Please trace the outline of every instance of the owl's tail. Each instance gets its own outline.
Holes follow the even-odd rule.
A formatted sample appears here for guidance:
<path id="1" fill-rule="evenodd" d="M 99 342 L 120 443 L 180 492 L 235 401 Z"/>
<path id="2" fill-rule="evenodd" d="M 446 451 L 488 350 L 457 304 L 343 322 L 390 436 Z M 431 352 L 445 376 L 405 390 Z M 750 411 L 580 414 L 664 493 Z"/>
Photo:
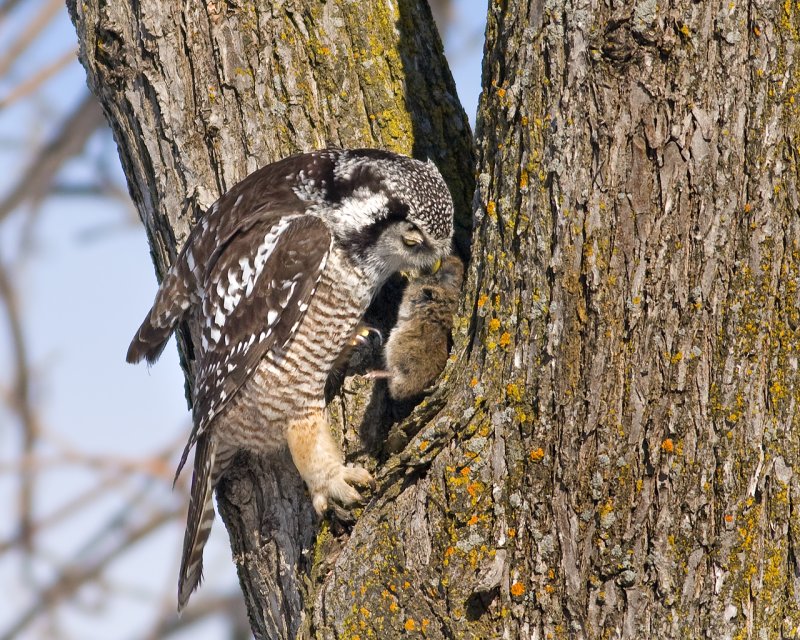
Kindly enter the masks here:
<path id="1" fill-rule="evenodd" d="M 192 301 L 192 274 L 186 255 L 182 252 L 161 283 L 152 307 L 136 333 L 129 347 L 126 358 L 128 363 L 136 363 L 145 358 L 150 365 L 159 358 L 174 328 L 186 312 Z"/>
<path id="2" fill-rule="evenodd" d="M 218 442 L 207 434 L 203 434 L 197 439 L 194 462 L 194 470 L 191 487 L 191 493 L 178 584 L 178 612 L 184 608 L 193 592 L 199 585 L 202 579 L 203 557 L 203 550 L 209 536 L 215 515 L 212 497 L 213 491 L 219 479 L 230 464 L 237 450 L 226 447 L 219 447 Z"/>

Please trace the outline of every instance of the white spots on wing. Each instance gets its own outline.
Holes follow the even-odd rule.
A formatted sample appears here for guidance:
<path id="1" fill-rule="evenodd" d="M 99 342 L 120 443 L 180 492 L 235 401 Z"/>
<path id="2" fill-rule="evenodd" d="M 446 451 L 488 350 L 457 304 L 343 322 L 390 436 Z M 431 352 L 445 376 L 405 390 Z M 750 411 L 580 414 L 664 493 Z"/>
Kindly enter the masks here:
<path id="1" fill-rule="evenodd" d="M 214 319 L 215 324 L 220 328 L 224 326 L 226 319 L 226 315 L 223 309 L 217 308 L 215 312 Z"/>
<path id="2" fill-rule="evenodd" d="M 228 284 L 226 293 L 223 299 L 223 307 L 229 315 L 239 303 L 242 297 L 241 290 L 242 286 L 238 278 L 239 273 L 232 269 L 228 271 Z"/>
<path id="3" fill-rule="evenodd" d="M 242 284 L 245 290 L 245 296 L 251 295 L 257 281 L 262 272 L 267 261 L 276 246 L 280 236 L 291 223 L 296 216 L 290 216 L 280 220 L 264 237 L 263 241 L 259 246 L 256 251 L 253 264 L 253 274 L 248 273 L 247 277 L 243 277 Z"/>
<path id="4" fill-rule="evenodd" d="M 191 248 L 187 250 L 186 257 L 188 267 L 191 272 L 194 272 L 196 265 L 194 256 Z"/>
<path id="5" fill-rule="evenodd" d="M 318 160 L 316 158 L 312 158 L 307 168 L 299 171 L 292 179 L 293 184 L 292 189 L 293 193 L 301 200 L 319 205 L 326 203 L 326 185 L 325 181 L 320 179 L 320 172 Z"/>
<path id="6" fill-rule="evenodd" d="M 242 270 L 242 285 L 254 276 L 254 272 L 248 257 L 244 257 L 239 260 L 239 264 Z"/>
<path id="7" fill-rule="evenodd" d="M 233 206 L 234 209 L 238 207 L 241 202 L 243 198 L 243 196 L 241 193 L 237 198 Z"/>
<path id="8" fill-rule="evenodd" d="M 223 308 L 228 314 L 232 312 L 241 299 L 241 295 L 229 295 L 225 296 L 223 300 Z"/>
<path id="9" fill-rule="evenodd" d="M 233 349 L 229 351 L 227 358 L 236 361 L 246 354 L 258 337 L 257 334 L 252 334 L 245 340 L 241 340 Z"/>
<path id="10" fill-rule="evenodd" d="M 239 273 L 233 269 L 228 270 L 228 295 L 234 295 L 237 291 L 241 289 L 241 283 L 238 277 Z M 249 265 L 249 261 L 247 264 Z"/>
<path id="11" fill-rule="evenodd" d="M 287 306 L 289 301 L 294 294 L 295 289 L 297 285 L 297 280 L 293 279 L 284 283 L 281 288 L 281 296 L 278 301 L 280 306 L 285 309 Z"/>
<path id="12" fill-rule="evenodd" d="M 165 311 L 151 318 L 151 323 L 154 327 L 161 328 L 165 328 L 167 325 L 167 321 L 171 318 L 171 314 Z"/>
<path id="13" fill-rule="evenodd" d="M 227 292 L 225 286 L 222 281 L 218 281 L 217 280 L 215 290 L 216 288 L 216 293 L 219 298 L 224 298 Z"/>
<path id="14" fill-rule="evenodd" d="M 204 324 L 201 334 L 201 360 L 206 362 L 198 375 L 198 410 L 202 412 L 199 429 L 212 422 L 238 388 L 231 380 L 247 380 L 260 362 L 278 372 L 277 359 L 283 358 L 285 345 L 292 340 L 300 326 L 328 262 L 334 239 L 328 236 L 328 251 L 322 255 L 319 266 L 312 272 L 299 273 L 294 271 L 285 279 L 275 277 L 283 265 L 268 264 L 283 234 L 298 215 L 278 220 L 266 233 L 257 247 L 251 246 L 247 255 L 228 257 L 217 279 L 206 283 L 202 305 Z M 304 263 L 302 252 L 295 247 L 281 246 L 281 256 L 290 260 L 288 254 L 293 250 L 300 265 Z M 288 331 L 275 329 L 285 312 L 284 324 L 293 323 Z M 279 344 L 275 342 L 276 334 L 282 337 Z M 301 291 L 306 301 L 297 299 Z M 245 300 L 248 293 L 254 298 Z M 268 280 L 261 282 L 259 276 Z M 270 354 L 265 360 L 261 357 Z"/>

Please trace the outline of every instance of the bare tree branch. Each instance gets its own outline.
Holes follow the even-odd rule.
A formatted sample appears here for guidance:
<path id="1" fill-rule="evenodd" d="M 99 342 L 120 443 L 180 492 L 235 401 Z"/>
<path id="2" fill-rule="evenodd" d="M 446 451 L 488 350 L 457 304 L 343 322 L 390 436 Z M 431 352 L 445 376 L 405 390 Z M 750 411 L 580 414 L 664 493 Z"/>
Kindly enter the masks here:
<path id="1" fill-rule="evenodd" d="M 174 597 L 171 593 L 170 607 L 167 615 L 144 637 L 148 640 L 161 640 L 170 636 L 212 616 L 222 614 L 232 620 L 243 618 L 245 627 L 249 632 L 249 625 L 247 621 L 241 595 L 238 591 L 227 595 L 199 597 L 195 605 L 179 615 L 175 612 L 172 600 Z"/>
<path id="2" fill-rule="evenodd" d="M 7 0 L 0 4 L 0 25 L 2 25 L 2 21 L 13 11 L 16 6 L 20 4 L 20 0 Z"/>
<path id="3" fill-rule="evenodd" d="M 75 50 L 69 50 L 45 66 L 11 90 L 5 98 L 0 99 L 0 109 L 9 107 L 13 103 L 30 95 L 38 89 L 46 82 L 59 72 L 75 61 L 76 54 Z"/>
<path id="4" fill-rule="evenodd" d="M 47 0 L 33 20 L 28 23 L 25 28 L 11 45 L 0 60 L 0 77 L 4 76 L 27 48 L 33 43 L 45 28 L 63 8 L 63 3 L 59 0 Z M 10 1 L 0 7 L 0 20 L 6 17 L 17 3 Z"/>
<path id="5" fill-rule="evenodd" d="M 91 95 L 87 94 L 66 120 L 53 140 L 44 146 L 36 155 L 21 180 L 0 203 L 0 222 L 26 200 L 41 198 L 50 186 L 54 177 L 65 161 L 81 151 L 89 137 L 103 122 L 102 112 L 98 103 Z"/>
<path id="6" fill-rule="evenodd" d="M 19 633 L 26 628 L 40 615 L 58 603 L 72 596 L 86 583 L 99 577 L 102 572 L 111 562 L 138 542 L 174 518 L 183 517 L 186 507 L 159 510 L 143 523 L 136 525 L 132 525 L 126 521 L 130 517 L 127 504 L 122 519 L 118 516 L 113 517 L 100 534 L 104 535 L 110 531 L 114 532 L 116 541 L 110 547 L 91 561 L 77 561 L 65 567 L 56 581 L 37 595 L 34 604 L 24 611 L 10 627 L 0 636 L 0 640 L 12 640 Z M 97 548 L 100 544 L 99 537 L 94 537 L 84 550 Z"/>
<path id="7" fill-rule="evenodd" d="M 0 261 L 0 299 L 5 307 L 8 322 L 13 353 L 15 376 L 12 398 L 14 408 L 19 415 L 22 432 L 22 456 L 32 456 L 39 429 L 37 417 L 31 403 L 30 380 L 27 352 L 20 314 L 16 296 L 7 273 L 6 266 Z M 19 537 L 23 548 L 30 554 L 32 550 L 32 502 L 34 475 L 24 469 L 20 474 L 19 513 Z"/>
<path id="8" fill-rule="evenodd" d="M 101 479 L 96 485 L 73 499 L 63 503 L 51 514 L 38 520 L 30 528 L 31 535 L 35 536 L 39 533 L 57 524 L 66 518 L 75 516 L 81 509 L 92 504 L 106 492 L 117 489 L 120 484 L 131 478 L 126 472 L 122 472 L 115 476 L 110 475 Z M 0 555 L 13 549 L 23 542 L 23 536 L 18 532 L 6 540 L 0 542 Z"/>

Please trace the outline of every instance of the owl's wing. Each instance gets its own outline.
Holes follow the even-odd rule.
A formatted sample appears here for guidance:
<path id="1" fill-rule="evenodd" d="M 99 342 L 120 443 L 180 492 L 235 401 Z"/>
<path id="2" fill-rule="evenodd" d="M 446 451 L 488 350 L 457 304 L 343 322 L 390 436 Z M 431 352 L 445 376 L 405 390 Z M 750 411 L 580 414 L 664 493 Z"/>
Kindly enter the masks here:
<path id="1" fill-rule="evenodd" d="M 263 220 L 246 225 L 215 252 L 213 263 L 208 265 L 203 284 L 200 342 L 194 393 L 194 429 L 182 458 L 179 471 L 196 439 L 239 390 L 268 352 L 280 353 L 290 340 L 301 322 L 322 276 L 332 245 L 332 238 L 325 224 L 318 217 L 299 214 Z"/>
<path id="2" fill-rule="evenodd" d="M 333 169 L 339 151 L 330 150 L 288 157 L 257 170 L 235 185 L 207 210 L 193 227 L 181 251 L 163 279 L 151 308 L 132 340 L 127 355 L 127 362 L 138 362 L 145 358 L 151 364 L 158 359 L 176 325 L 202 300 L 203 288 L 209 265 L 214 265 L 221 253 L 231 242 L 255 224 L 268 219 L 274 220 L 304 212 L 308 204 L 298 196 L 297 190 L 302 182 L 316 186 L 333 185 Z M 324 199 L 328 194 L 312 190 L 308 195 Z"/>

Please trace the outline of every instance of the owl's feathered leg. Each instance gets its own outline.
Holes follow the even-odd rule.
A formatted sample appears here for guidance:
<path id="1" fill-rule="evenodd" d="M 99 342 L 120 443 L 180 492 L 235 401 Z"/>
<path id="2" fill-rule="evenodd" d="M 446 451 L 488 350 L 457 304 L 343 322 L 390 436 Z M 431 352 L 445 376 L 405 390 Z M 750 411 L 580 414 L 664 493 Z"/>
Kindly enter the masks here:
<path id="1" fill-rule="evenodd" d="M 197 439 L 194 462 L 194 471 L 192 479 L 191 492 L 178 585 L 178 611 L 182 610 L 188 602 L 191 594 L 199 585 L 202 579 L 203 557 L 203 549 L 209 537 L 214 518 L 213 490 L 222 475 L 229 466 L 238 450 L 219 444 L 217 440 L 204 433 Z"/>
<path id="2" fill-rule="evenodd" d="M 342 452 L 333 439 L 326 419 L 322 411 L 317 411 L 310 415 L 290 422 L 287 428 L 287 441 L 293 461 L 310 492 L 313 506 L 318 514 L 325 513 L 330 498 L 345 505 L 361 500 L 361 495 L 349 483 L 362 486 L 374 484 L 371 474 L 361 467 L 344 465 Z"/>

